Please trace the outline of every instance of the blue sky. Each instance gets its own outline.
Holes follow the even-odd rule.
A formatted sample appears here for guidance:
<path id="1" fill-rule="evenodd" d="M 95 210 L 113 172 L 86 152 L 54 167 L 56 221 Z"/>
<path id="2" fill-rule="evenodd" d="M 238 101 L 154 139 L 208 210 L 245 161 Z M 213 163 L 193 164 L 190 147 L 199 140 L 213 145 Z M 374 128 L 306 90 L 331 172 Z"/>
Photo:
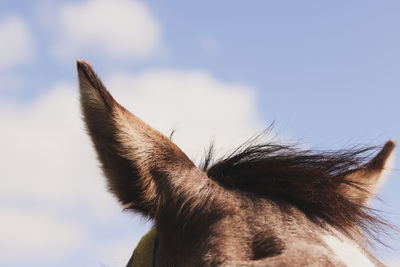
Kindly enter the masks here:
<path id="1" fill-rule="evenodd" d="M 96 265 L 118 266 L 128 259 L 138 239 L 149 225 L 137 216 L 121 212 L 116 202 L 107 192 L 92 149 L 83 129 L 78 109 L 75 59 L 80 58 L 91 62 L 115 97 L 135 113 L 168 135 L 174 127 L 177 131 L 175 141 L 197 162 L 212 138 L 221 151 L 227 151 L 274 121 L 278 132 L 284 139 L 299 140 L 307 146 L 325 149 L 338 149 L 354 144 L 380 145 L 389 139 L 400 139 L 400 124 L 397 116 L 400 97 L 400 3 L 396 1 L 192 1 L 99 1 L 13 1 L 5 0 L 0 3 L 0 140 L 0 219 L 0 237 L 0 265 L 10 266 L 91 266 Z M 400 227 L 399 169 L 400 163 L 397 158 L 394 170 L 380 192 L 381 202 L 375 202 L 374 206 L 384 211 L 387 218 Z M 392 266 L 399 264 L 400 236 L 386 241 L 393 249 L 378 249 L 377 255 Z"/>

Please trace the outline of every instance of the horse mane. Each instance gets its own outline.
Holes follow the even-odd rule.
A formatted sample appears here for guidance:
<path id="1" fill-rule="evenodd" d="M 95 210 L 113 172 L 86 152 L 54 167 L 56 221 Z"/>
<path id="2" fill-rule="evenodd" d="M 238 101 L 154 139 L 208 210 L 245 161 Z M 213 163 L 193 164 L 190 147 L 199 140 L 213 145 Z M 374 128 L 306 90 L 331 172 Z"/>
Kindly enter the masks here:
<path id="1" fill-rule="evenodd" d="M 378 237 L 378 233 L 386 232 L 384 228 L 391 227 L 378 215 L 378 211 L 356 201 L 345 195 L 343 188 L 349 186 L 353 189 L 368 193 L 362 184 L 349 179 L 348 175 L 364 165 L 378 147 L 364 147 L 358 146 L 337 151 L 325 151 L 302 149 L 297 145 L 278 142 L 259 142 L 263 134 L 250 139 L 230 154 L 218 160 L 214 160 L 214 149 L 211 145 L 200 167 L 210 178 L 226 188 L 252 194 L 257 197 L 263 197 L 275 201 L 290 203 L 298 208 L 313 222 L 323 227 L 330 225 L 355 238 L 361 238 L 366 241 L 367 236 L 381 243 Z"/>

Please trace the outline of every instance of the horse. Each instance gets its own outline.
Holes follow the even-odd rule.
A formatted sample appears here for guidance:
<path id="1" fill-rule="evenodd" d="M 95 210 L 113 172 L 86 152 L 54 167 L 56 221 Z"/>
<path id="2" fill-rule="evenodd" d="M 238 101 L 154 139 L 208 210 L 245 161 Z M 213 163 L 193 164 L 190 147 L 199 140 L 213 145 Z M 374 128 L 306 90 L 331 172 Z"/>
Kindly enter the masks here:
<path id="1" fill-rule="evenodd" d="M 199 168 L 168 138 L 128 111 L 114 99 L 88 62 L 78 60 L 77 64 L 82 112 L 87 131 L 91 138 L 110 190 L 125 209 L 139 213 L 154 221 L 154 229 L 139 244 L 127 266 L 360 266 L 384 266 L 369 250 L 371 239 L 386 223 L 369 208 L 369 202 L 381 184 L 388 170 L 396 142 L 390 139 L 377 153 L 372 147 L 356 147 L 334 151 L 314 151 L 282 143 L 249 141 L 228 156 L 215 160 L 211 149 Z M 142 257 L 146 254 L 144 261 L 136 260 Z"/>

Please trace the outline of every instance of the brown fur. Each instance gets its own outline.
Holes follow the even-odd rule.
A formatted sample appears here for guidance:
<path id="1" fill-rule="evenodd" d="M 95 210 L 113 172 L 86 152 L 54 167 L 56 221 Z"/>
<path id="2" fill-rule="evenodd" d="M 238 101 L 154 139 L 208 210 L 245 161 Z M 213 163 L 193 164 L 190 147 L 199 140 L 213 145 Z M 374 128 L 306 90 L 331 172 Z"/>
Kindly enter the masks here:
<path id="1" fill-rule="evenodd" d="M 198 169 L 180 149 L 167 138 L 122 107 L 114 100 L 88 63 L 78 60 L 78 69 L 83 116 L 96 150 L 111 191 L 127 209 L 131 209 L 154 219 L 158 232 L 158 246 L 155 257 L 155 266 L 302 266 L 306 265 L 331 266 L 345 265 L 334 254 L 320 236 L 332 235 L 345 242 L 353 242 L 376 266 L 381 264 L 364 249 L 365 233 L 383 223 L 372 215 L 366 205 L 374 192 L 387 160 L 396 143 L 390 140 L 373 160 L 365 164 L 366 154 L 372 149 L 360 149 L 335 152 L 317 152 L 300 150 L 292 146 L 277 144 L 247 144 L 228 157 L 211 165 L 212 158 L 209 153 L 202 169 Z"/>

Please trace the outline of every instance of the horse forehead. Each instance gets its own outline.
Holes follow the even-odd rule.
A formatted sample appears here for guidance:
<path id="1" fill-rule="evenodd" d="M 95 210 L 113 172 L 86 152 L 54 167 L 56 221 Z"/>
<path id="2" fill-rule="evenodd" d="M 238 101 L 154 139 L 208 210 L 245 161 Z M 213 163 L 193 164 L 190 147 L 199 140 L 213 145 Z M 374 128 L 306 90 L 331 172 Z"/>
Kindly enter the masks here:
<path id="1" fill-rule="evenodd" d="M 355 242 L 344 237 L 339 238 L 338 236 L 327 234 L 325 234 L 320 237 L 332 251 L 336 258 L 342 262 L 347 266 L 360 266 L 371 267 L 376 266 L 371 261 L 367 255 L 365 254 L 365 250 L 361 249 Z"/>

